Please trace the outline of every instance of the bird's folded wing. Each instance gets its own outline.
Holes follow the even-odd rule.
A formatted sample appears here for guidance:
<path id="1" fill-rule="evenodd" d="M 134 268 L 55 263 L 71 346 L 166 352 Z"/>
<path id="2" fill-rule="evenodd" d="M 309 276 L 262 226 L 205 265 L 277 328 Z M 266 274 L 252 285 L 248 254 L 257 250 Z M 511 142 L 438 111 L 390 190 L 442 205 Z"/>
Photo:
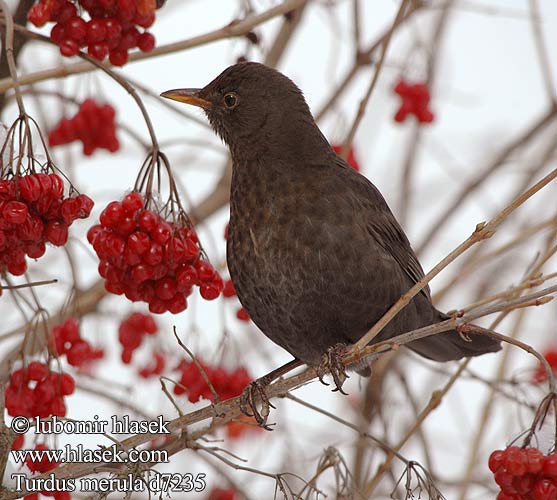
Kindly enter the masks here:
<path id="1" fill-rule="evenodd" d="M 380 192 L 367 178 L 353 171 L 343 159 L 338 157 L 338 166 L 342 167 L 346 177 L 345 182 L 355 183 L 353 193 L 358 195 L 364 207 L 368 231 L 376 241 L 386 252 L 390 254 L 409 278 L 412 286 L 424 277 L 424 272 L 411 246 L 409 241 Z M 420 291 L 430 300 L 430 289 L 428 285 Z"/>

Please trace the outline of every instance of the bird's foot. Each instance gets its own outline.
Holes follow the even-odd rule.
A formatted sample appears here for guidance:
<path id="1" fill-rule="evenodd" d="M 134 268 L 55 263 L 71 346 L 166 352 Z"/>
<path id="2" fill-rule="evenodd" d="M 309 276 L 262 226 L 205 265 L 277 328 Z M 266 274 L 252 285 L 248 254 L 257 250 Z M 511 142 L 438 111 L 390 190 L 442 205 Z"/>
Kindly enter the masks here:
<path id="1" fill-rule="evenodd" d="M 320 364 L 317 368 L 317 371 L 319 379 L 324 385 L 330 385 L 322 379 L 329 371 L 335 384 L 335 389 L 332 391 L 338 391 L 346 396 L 348 394 L 342 390 L 343 384 L 348 377 L 345 366 L 342 360 L 348 349 L 346 345 L 339 343 L 329 348 L 323 356 Z"/>
<path id="2" fill-rule="evenodd" d="M 267 430 L 272 430 L 267 424 L 267 420 L 270 412 L 270 408 L 276 409 L 269 400 L 266 390 L 269 383 L 266 377 L 263 377 L 252 382 L 245 388 L 240 397 L 240 409 L 247 417 L 254 417 L 259 426 L 260 426 Z M 261 408 L 258 408 L 258 403 L 260 404 Z"/>

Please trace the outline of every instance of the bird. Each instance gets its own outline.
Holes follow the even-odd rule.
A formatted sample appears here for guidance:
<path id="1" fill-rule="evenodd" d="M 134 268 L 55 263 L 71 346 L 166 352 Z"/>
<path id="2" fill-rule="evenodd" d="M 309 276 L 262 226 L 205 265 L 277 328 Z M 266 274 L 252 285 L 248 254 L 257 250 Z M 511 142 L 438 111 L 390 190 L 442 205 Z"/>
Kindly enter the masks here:
<path id="1" fill-rule="evenodd" d="M 161 96 L 202 108 L 212 128 L 229 148 L 233 165 L 230 193 L 230 218 L 227 243 L 227 265 L 239 300 L 253 321 L 267 337 L 290 353 L 296 360 L 311 366 L 319 366 L 325 353 L 336 345 L 350 346 L 359 340 L 397 300 L 424 276 L 424 272 L 404 232 L 379 190 L 370 180 L 353 169 L 335 152 L 317 125 L 302 92 L 292 80 L 277 70 L 256 62 L 242 62 L 229 67 L 203 88 L 181 88 L 163 92 Z M 477 332 L 471 326 L 465 337 L 454 330 L 410 342 L 405 346 L 426 359 L 444 362 L 501 350 L 500 342 Z M 426 285 L 371 342 L 382 341 L 403 333 L 442 321 L 449 317 L 432 305 L 430 289 Z M 368 367 L 360 365 L 356 369 L 363 375 L 369 375 Z"/>

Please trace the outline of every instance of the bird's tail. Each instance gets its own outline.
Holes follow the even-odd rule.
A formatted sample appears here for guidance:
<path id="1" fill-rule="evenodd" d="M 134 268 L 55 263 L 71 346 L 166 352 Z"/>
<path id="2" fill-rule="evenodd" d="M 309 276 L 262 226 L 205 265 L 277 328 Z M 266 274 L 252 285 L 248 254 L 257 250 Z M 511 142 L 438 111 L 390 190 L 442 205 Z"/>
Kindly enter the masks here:
<path id="1" fill-rule="evenodd" d="M 466 325 L 466 333 L 462 334 L 455 330 L 433 335 L 407 344 L 406 346 L 420 355 L 429 359 L 442 362 L 461 359 L 467 357 L 473 357 L 492 352 L 498 352 L 501 348 L 501 342 L 482 333 L 480 327 L 476 331 L 473 323 Z M 438 311 L 439 317 L 439 322 L 450 318 L 445 314 Z"/>

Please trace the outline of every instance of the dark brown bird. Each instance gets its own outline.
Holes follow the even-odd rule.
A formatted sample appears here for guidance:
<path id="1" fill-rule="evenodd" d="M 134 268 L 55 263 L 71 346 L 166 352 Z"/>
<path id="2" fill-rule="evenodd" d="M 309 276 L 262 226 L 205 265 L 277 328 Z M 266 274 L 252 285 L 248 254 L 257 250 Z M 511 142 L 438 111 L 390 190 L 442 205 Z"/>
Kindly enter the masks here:
<path id="1" fill-rule="evenodd" d="M 181 89 L 164 92 L 162 96 L 202 107 L 213 128 L 230 148 L 233 164 L 230 204 L 230 219 L 227 255 L 229 271 L 240 301 L 256 324 L 266 336 L 305 363 L 316 367 L 329 347 L 340 343 L 351 344 L 359 340 L 396 301 L 425 274 L 407 238 L 378 189 L 366 178 L 352 169 L 333 150 L 317 126 L 301 92 L 293 82 L 278 71 L 257 63 L 248 62 L 231 66 L 203 89 Z M 470 334 L 470 341 L 465 340 L 455 330 L 409 343 L 408 347 L 424 357 L 438 361 L 446 361 L 498 351 L 501 344 L 485 336 Z M 425 288 L 388 325 L 374 341 L 380 341 L 448 318 L 432 305 L 429 288 Z"/>

